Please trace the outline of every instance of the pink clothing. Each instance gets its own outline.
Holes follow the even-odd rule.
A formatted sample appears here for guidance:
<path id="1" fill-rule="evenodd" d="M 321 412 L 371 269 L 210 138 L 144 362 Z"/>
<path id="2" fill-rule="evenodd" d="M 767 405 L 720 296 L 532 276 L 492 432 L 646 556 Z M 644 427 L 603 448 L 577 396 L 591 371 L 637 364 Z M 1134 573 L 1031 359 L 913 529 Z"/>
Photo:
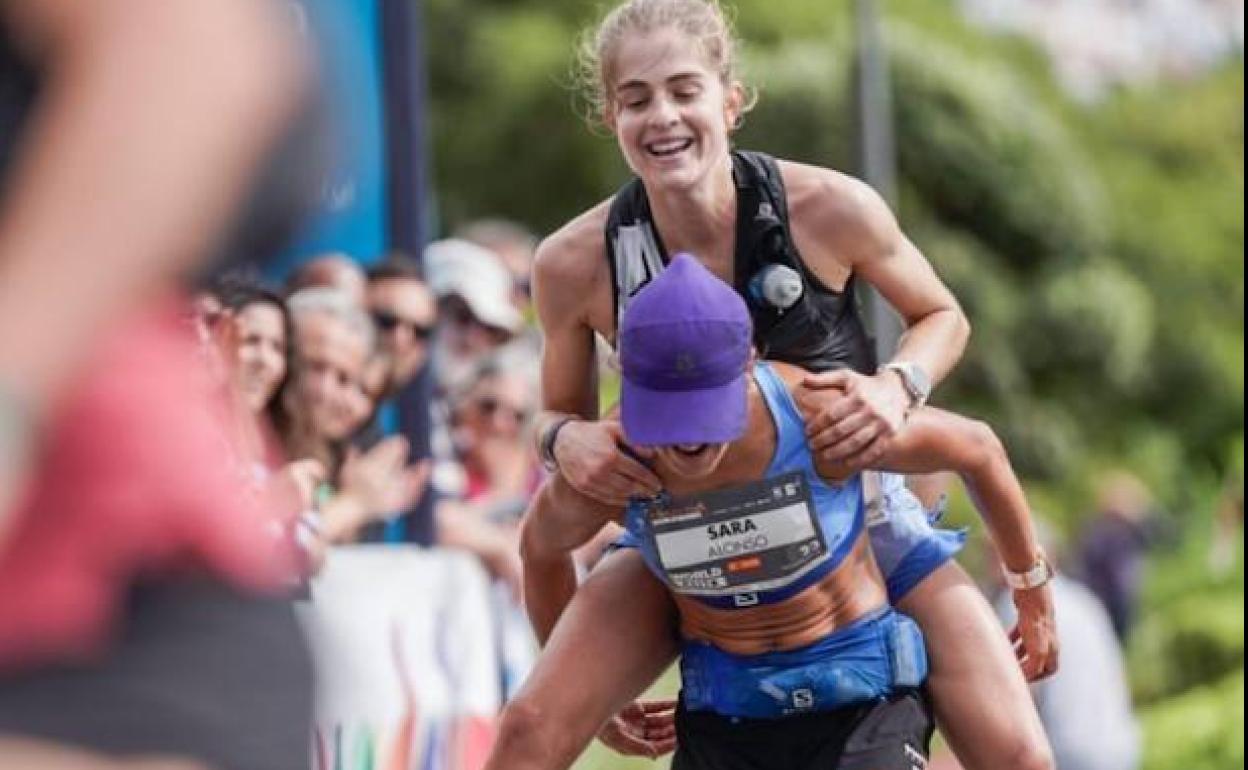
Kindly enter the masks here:
<path id="1" fill-rule="evenodd" d="M 115 617 L 133 581 L 138 577 L 201 570 L 243 590 L 277 591 L 296 568 L 291 547 L 271 534 L 273 518 L 259 510 L 257 496 L 245 490 L 219 426 L 222 410 L 180 303 L 170 302 L 137 314 L 110 334 L 84 372 L 81 381 L 44 431 L 35 476 L 15 514 L 9 538 L 0 554 L 0 667 L 91 657 L 108 641 Z"/>

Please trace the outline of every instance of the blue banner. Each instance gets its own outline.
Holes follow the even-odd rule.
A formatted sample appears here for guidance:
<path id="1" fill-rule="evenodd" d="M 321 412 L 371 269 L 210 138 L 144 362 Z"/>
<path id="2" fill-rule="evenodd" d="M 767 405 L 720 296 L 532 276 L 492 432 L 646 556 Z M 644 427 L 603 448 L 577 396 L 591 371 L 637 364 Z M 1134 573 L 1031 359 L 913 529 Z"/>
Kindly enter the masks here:
<path id="1" fill-rule="evenodd" d="M 379 0 L 302 0 L 291 5 L 298 24 L 314 39 L 319 61 L 322 109 L 330 124 L 329 169 L 318 190 L 317 207 L 291 247 L 270 265 L 270 277 L 279 279 L 309 256 L 330 251 L 343 252 L 363 263 L 373 262 L 388 249 L 383 92 L 383 63 L 379 24 Z"/>

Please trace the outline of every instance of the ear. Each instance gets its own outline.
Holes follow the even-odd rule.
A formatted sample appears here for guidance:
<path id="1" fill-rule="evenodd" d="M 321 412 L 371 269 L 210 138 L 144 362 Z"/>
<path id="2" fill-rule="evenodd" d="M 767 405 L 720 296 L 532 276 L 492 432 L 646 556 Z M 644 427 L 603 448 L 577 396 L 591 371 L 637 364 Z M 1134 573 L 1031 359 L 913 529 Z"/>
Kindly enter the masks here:
<path id="1" fill-rule="evenodd" d="M 612 133 L 616 133 L 617 123 L 615 113 L 615 103 L 611 98 L 607 98 L 603 105 L 601 115 L 601 121 Z"/>
<path id="2" fill-rule="evenodd" d="M 743 111 L 746 101 L 746 92 L 742 82 L 734 80 L 728 86 L 725 91 L 725 119 L 729 132 L 735 131 L 740 125 L 743 115 Z"/>

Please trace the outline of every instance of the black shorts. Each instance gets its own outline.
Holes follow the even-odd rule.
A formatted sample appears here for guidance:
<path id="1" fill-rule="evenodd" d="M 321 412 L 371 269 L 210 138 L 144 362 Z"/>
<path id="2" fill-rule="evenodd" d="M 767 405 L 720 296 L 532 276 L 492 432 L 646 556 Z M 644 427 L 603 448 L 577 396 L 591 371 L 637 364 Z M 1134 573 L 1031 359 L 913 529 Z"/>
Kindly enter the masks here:
<path id="1" fill-rule="evenodd" d="M 907 690 L 882 701 L 828 711 L 770 720 L 754 719 L 734 719 L 706 712 L 677 711 L 678 748 L 672 763 L 672 770 L 924 770 L 934 725 L 929 702 L 921 691 Z"/>
<path id="2" fill-rule="evenodd" d="M 92 664 L 52 665 L 32 670 L 0 673 L 0 733 L 41 739 L 111 754 L 164 754 L 198 760 L 221 770 L 300 770 L 312 767 L 310 730 L 313 710 L 313 673 L 311 659 L 290 601 L 245 596 L 212 579 L 172 578 L 138 584 L 131 592 L 121 634 L 108 653 Z"/>

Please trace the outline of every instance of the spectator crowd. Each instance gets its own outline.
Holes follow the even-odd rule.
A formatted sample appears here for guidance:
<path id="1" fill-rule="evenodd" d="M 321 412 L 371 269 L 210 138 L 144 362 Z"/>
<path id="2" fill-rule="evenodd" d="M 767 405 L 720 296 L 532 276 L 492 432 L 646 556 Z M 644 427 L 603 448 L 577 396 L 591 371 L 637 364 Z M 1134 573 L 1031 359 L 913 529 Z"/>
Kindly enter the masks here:
<path id="1" fill-rule="evenodd" d="M 327 545 L 354 542 L 418 543 L 467 550 L 490 574 L 520 600 L 519 519 L 544 473 L 534 451 L 529 427 L 537 408 L 539 337 L 530 307 L 528 274 L 537 239 L 522 227 L 505 221 L 481 221 L 465 227 L 461 236 L 431 243 L 420 259 L 393 253 L 370 265 L 344 253 L 313 255 L 302 261 L 279 290 L 248 274 L 228 273 L 195 302 L 200 337 L 211 368 L 229 392 L 233 415 L 231 437 L 243 471 L 258 493 L 286 496 L 286 525 L 301 546 L 309 573 L 319 568 Z"/>

